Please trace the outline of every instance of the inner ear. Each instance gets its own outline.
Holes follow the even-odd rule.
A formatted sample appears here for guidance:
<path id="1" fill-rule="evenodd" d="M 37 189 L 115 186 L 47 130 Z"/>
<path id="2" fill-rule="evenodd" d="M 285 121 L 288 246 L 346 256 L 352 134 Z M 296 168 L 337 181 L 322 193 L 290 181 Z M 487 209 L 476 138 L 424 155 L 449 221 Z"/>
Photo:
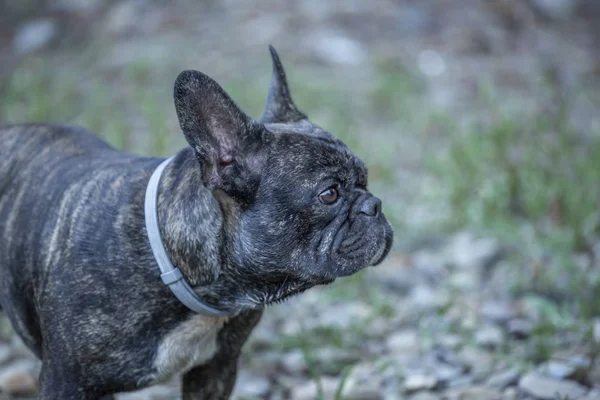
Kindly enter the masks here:
<path id="1" fill-rule="evenodd" d="M 188 70 L 180 73 L 175 82 L 174 89 L 174 102 L 180 126 L 189 144 L 195 151 L 204 171 L 203 179 L 206 184 L 213 188 L 219 186 L 222 179 L 221 173 L 223 168 L 235 162 L 236 158 L 243 157 L 243 144 L 260 130 L 260 125 L 244 113 L 227 94 L 217 82 L 199 71 Z"/>
<path id="2" fill-rule="evenodd" d="M 224 160 L 234 156 L 238 144 L 250 131 L 255 122 L 240 109 L 221 87 L 218 83 L 199 71 L 188 70 L 180 73 L 175 82 L 174 89 L 174 103 L 181 129 L 190 145 L 198 152 L 203 155 L 209 155 L 215 160 L 220 158 Z"/>

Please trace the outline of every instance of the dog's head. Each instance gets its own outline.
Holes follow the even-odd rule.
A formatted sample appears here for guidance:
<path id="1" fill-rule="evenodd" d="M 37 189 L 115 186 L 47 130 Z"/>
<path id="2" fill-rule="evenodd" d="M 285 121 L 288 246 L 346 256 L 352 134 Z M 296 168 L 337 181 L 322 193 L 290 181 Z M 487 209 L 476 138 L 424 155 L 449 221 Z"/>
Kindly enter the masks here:
<path id="1" fill-rule="evenodd" d="M 199 71 L 184 71 L 177 77 L 174 93 L 175 105 L 181 128 L 199 161 L 205 187 L 212 190 L 222 209 L 225 221 L 223 235 L 228 255 L 236 270 L 227 272 L 236 280 L 260 288 L 257 303 L 270 303 L 318 284 L 331 282 L 336 278 L 352 274 L 367 266 L 379 264 L 390 250 L 393 232 L 381 209 L 381 201 L 367 190 L 367 170 L 362 161 L 339 139 L 311 122 L 295 106 L 289 93 L 283 68 L 272 46 L 273 74 L 266 107 L 260 122 L 255 121 L 242 112 L 217 83 Z"/>

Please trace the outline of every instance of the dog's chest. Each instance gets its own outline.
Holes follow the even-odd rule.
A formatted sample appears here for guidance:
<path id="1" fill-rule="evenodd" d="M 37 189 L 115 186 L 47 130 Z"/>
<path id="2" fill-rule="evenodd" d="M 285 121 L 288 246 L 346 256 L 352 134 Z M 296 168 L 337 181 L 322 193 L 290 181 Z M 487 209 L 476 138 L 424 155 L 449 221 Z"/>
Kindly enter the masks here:
<path id="1" fill-rule="evenodd" d="M 217 337 L 227 318 L 208 317 L 199 315 L 195 315 L 172 330 L 160 343 L 154 363 L 157 373 L 155 381 L 158 382 L 167 380 L 174 376 L 184 373 L 194 367 L 202 364 L 211 359 L 218 350 Z"/>

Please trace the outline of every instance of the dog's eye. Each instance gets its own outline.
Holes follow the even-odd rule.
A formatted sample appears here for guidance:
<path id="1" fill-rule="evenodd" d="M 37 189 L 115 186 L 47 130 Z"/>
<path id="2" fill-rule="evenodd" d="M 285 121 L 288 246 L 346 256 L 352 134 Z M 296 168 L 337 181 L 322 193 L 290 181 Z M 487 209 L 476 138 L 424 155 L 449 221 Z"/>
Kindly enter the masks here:
<path id="1" fill-rule="evenodd" d="M 338 197 L 339 196 L 338 191 L 335 187 L 332 187 L 327 189 L 319 194 L 319 200 L 323 203 L 327 205 L 329 205 L 333 204 L 337 201 Z"/>

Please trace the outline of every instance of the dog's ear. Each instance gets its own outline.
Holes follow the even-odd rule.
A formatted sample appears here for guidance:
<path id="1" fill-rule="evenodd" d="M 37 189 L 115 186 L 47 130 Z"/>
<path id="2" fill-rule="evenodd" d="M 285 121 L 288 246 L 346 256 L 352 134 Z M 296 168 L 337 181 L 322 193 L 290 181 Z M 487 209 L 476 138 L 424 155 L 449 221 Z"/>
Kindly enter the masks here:
<path id="1" fill-rule="evenodd" d="M 239 162 L 242 157 L 242 144 L 260 131 L 260 125 L 244 113 L 215 81 L 199 71 L 188 70 L 180 73 L 175 82 L 174 89 L 174 102 L 180 126 L 188 142 L 195 151 L 204 171 L 203 176 L 205 185 L 212 189 L 220 187 L 223 179 L 222 173 L 226 166 Z"/>
<path id="2" fill-rule="evenodd" d="M 299 111 L 293 102 L 289 91 L 284 70 L 278 55 L 273 46 L 269 46 L 273 64 L 271 84 L 269 91 L 265 108 L 262 116 L 260 120 L 263 123 L 285 123 L 296 122 L 308 118 L 303 113 Z"/>

